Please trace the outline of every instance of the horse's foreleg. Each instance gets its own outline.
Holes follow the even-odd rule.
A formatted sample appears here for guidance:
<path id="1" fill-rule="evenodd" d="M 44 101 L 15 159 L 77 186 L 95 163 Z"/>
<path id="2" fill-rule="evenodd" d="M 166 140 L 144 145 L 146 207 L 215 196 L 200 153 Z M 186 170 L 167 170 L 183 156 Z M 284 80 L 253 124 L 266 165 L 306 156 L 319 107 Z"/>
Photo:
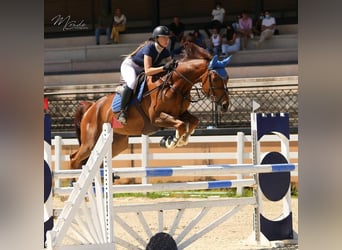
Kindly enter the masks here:
<path id="1" fill-rule="evenodd" d="M 187 128 L 186 132 L 184 133 L 182 137 L 181 136 L 177 145 L 178 146 L 184 146 L 188 144 L 188 142 L 190 135 L 194 133 L 195 129 L 197 126 L 199 122 L 198 118 L 192 115 L 187 111 L 181 116 L 181 119 L 186 122 Z"/>
<path id="2" fill-rule="evenodd" d="M 164 138 L 163 139 L 160 143 L 161 146 L 171 149 L 176 147 L 177 145 L 178 147 L 179 140 L 187 131 L 189 129 L 187 125 L 183 120 L 177 119 L 173 116 L 162 112 L 154 121 L 154 125 L 161 127 L 173 127 L 176 129 L 176 133 L 174 137 Z"/>

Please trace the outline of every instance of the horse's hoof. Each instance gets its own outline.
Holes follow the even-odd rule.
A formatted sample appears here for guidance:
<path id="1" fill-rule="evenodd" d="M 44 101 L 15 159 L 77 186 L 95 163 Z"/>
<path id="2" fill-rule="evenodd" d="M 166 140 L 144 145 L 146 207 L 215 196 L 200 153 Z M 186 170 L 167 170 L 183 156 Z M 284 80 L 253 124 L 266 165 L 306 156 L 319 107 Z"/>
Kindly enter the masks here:
<path id="1" fill-rule="evenodd" d="M 116 182 L 114 181 L 120 179 L 120 176 L 116 175 L 113 173 L 112 176 L 113 182 Z"/>
<path id="2" fill-rule="evenodd" d="M 160 147 L 162 147 L 166 148 L 166 143 L 167 137 L 165 136 L 161 139 L 160 143 Z"/>
<path id="3" fill-rule="evenodd" d="M 175 148 L 176 147 L 178 142 L 179 142 L 179 140 L 172 136 L 169 136 L 166 141 L 166 148 L 171 149 Z"/>
<path id="4" fill-rule="evenodd" d="M 161 140 L 160 142 L 160 146 L 165 148 L 172 149 L 176 147 L 177 141 L 173 136 L 169 136 L 169 137 L 164 136 Z"/>

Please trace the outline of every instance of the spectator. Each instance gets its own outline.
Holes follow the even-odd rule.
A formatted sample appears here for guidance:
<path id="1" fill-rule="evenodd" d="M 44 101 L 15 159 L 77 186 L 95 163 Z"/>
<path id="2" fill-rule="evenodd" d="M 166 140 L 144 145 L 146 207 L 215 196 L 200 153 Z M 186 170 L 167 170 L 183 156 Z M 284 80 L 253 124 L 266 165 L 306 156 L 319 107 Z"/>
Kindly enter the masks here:
<path id="1" fill-rule="evenodd" d="M 209 27 L 206 27 L 205 30 L 209 38 L 211 35 L 211 30 L 215 28 L 220 32 L 220 28 L 221 29 L 223 24 L 226 11 L 225 10 L 222 6 L 222 3 L 220 2 L 216 2 L 216 6 L 214 10 L 213 8 L 211 14 L 212 18 L 211 23 L 210 22 Z"/>
<path id="2" fill-rule="evenodd" d="M 184 36 L 180 44 L 180 47 L 177 48 L 172 51 L 171 50 L 171 54 L 172 58 L 174 58 L 178 55 L 182 53 L 184 49 L 184 43 L 189 42 L 195 42 L 195 37 L 193 33 L 189 33 L 185 36 Z"/>
<path id="3" fill-rule="evenodd" d="M 104 33 L 106 34 L 107 44 L 110 44 L 111 42 L 110 37 L 111 29 L 113 22 L 113 17 L 110 13 L 110 12 L 106 10 L 102 10 L 101 15 L 99 16 L 95 31 L 96 42 L 96 46 L 100 44 L 100 36 L 103 32 Z"/>
<path id="4" fill-rule="evenodd" d="M 257 43 L 256 42 L 256 47 L 259 47 L 261 43 L 265 40 L 272 38 L 273 34 L 274 34 L 275 30 L 276 21 L 274 17 L 271 16 L 269 11 L 265 11 L 265 17 L 262 21 L 261 32 L 260 37 Z"/>
<path id="5" fill-rule="evenodd" d="M 254 23 L 255 25 L 253 27 L 253 32 L 254 36 L 260 36 L 261 32 L 261 29 L 262 21 L 264 18 L 264 12 L 261 12 L 259 16 L 256 19 Z"/>
<path id="6" fill-rule="evenodd" d="M 222 55 L 224 55 L 225 56 L 240 50 L 240 38 L 236 31 L 234 30 L 232 25 L 227 25 L 226 29 L 226 33 L 224 37 L 222 39 Z"/>
<path id="7" fill-rule="evenodd" d="M 182 40 L 184 36 L 185 26 L 180 20 L 178 16 L 173 17 L 173 21 L 168 27 L 170 31 L 170 41 L 171 39 L 170 49 L 171 53 L 175 48 L 175 44 L 178 42 L 179 44 Z"/>
<path id="8" fill-rule="evenodd" d="M 206 49 L 207 46 L 206 45 L 205 38 L 202 33 L 199 33 L 201 32 L 197 29 L 195 29 L 193 33 L 194 39 L 194 43 L 200 46 L 201 47 Z"/>
<path id="9" fill-rule="evenodd" d="M 236 19 L 232 24 L 232 28 L 233 26 L 234 31 L 238 32 L 239 28 L 239 21 L 241 17 L 239 14 L 237 17 L 236 15 Z"/>
<path id="10" fill-rule="evenodd" d="M 222 38 L 220 34 L 219 33 L 217 28 L 213 28 L 211 37 L 210 38 L 210 47 L 211 53 L 214 55 L 218 55 L 219 57 L 221 50 L 222 42 Z"/>
<path id="11" fill-rule="evenodd" d="M 249 38 L 253 39 L 252 27 L 253 25 L 252 20 L 248 15 L 246 11 L 243 11 L 240 19 L 239 20 L 239 27 L 238 31 L 242 38 L 242 49 L 246 49 L 247 47 L 248 40 Z"/>
<path id="12" fill-rule="evenodd" d="M 114 43 L 118 43 L 119 42 L 119 38 L 120 32 L 124 32 L 126 29 L 126 20 L 127 22 L 126 16 L 122 13 L 120 8 L 116 8 L 114 14 L 113 25 L 111 35 L 111 39 L 113 39 Z"/>

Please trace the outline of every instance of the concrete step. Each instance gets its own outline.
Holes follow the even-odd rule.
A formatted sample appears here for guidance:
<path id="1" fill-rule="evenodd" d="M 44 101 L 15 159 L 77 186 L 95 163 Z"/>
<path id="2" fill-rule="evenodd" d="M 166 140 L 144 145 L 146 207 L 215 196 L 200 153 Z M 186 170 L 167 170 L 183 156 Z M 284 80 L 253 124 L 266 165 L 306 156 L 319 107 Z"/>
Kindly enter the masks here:
<path id="1" fill-rule="evenodd" d="M 104 45 L 91 45 L 69 46 L 63 47 L 45 48 L 45 61 L 49 62 L 65 60 L 98 60 L 100 59 L 105 60 L 109 59 L 120 58 L 124 55 L 127 55 L 135 49 L 140 44 L 136 42 L 134 43 L 124 43 Z M 256 44 L 258 40 L 258 36 L 248 42 L 247 50 L 264 49 L 279 49 L 298 48 L 298 37 L 295 33 L 291 35 L 279 35 L 275 36 L 270 39 L 265 41 L 257 48 Z"/>
<path id="2" fill-rule="evenodd" d="M 281 49 L 290 48 L 298 48 L 298 35 L 296 34 L 288 34 L 284 35 L 276 35 L 274 36 L 270 39 L 266 40 L 262 43 L 261 43 L 259 47 L 256 47 L 257 41 L 259 40 L 259 36 L 254 37 L 254 39 L 248 41 L 247 48 L 247 49 L 251 50 L 258 49 L 276 49 L 283 48 Z"/>
<path id="3" fill-rule="evenodd" d="M 50 38 L 44 39 L 44 44 L 45 48 L 56 48 L 75 47 L 93 45 L 95 45 L 95 35 L 93 36 L 70 37 L 54 38 Z M 146 40 L 151 36 L 151 32 L 145 32 L 141 33 L 122 33 L 120 36 L 120 43 L 140 43 Z M 280 34 L 279 36 L 284 35 L 293 35 L 298 34 L 298 24 L 292 24 L 290 25 L 278 25 L 277 28 Z M 100 40 L 100 44 L 106 44 L 106 40 L 105 35 L 101 35 Z M 203 29 L 199 29 L 201 33 L 206 36 L 206 34 Z M 191 32 L 194 30 L 186 30 L 185 33 Z"/>
<path id="4" fill-rule="evenodd" d="M 130 53 L 135 49 L 136 49 L 139 44 L 135 43 L 127 43 L 123 44 L 119 44 L 99 45 L 90 45 L 74 47 L 53 48 L 45 49 L 44 57 L 45 62 L 50 62 L 68 60 L 104 60 L 115 59 L 119 60 L 124 56 Z"/>
<path id="5" fill-rule="evenodd" d="M 298 64 L 289 64 L 287 65 L 254 66 L 234 67 L 226 67 L 227 71 L 230 77 L 229 85 L 234 84 L 232 83 L 238 84 L 245 81 L 242 79 L 263 78 L 272 78 L 277 80 L 281 76 L 283 80 L 285 77 L 292 78 L 298 76 Z M 103 73 L 94 73 L 72 74 L 52 74 L 44 76 L 44 85 L 47 87 L 55 86 L 72 85 L 97 85 L 110 84 L 115 85 L 120 82 L 120 72 L 107 72 Z"/>
<path id="6" fill-rule="evenodd" d="M 276 29 L 278 29 L 280 34 L 298 34 L 298 24 L 285 24 L 281 25 L 278 25 L 277 24 Z"/>
<path id="7" fill-rule="evenodd" d="M 98 47 L 87 48 L 73 50 L 65 49 L 58 51 L 50 51 L 45 55 L 46 57 L 44 71 L 47 74 L 61 72 L 59 73 L 92 72 L 119 71 L 122 60 L 124 55 L 132 51 L 133 45 L 131 48 L 125 47 L 125 51 L 114 46 L 108 45 L 105 50 Z M 290 48 L 286 49 L 271 49 L 245 50 L 236 52 L 233 56 L 230 65 L 231 67 L 238 66 L 267 65 L 288 64 L 297 64 L 298 60 L 298 49 L 294 48 Z"/>
<path id="8" fill-rule="evenodd" d="M 288 48 L 286 49 L 268 49 L 248 50 L 244 50 L 236 52 L 232 57 L 230 65 L 234 66 L 249 65 L 275 64 L 298 63 L 298 48 Z"/>
<path id="9" fill-rule="evenodd" d="M 44 45 L 45 49 L 58 48 L 68 48 L 84 46 L 89 46 L 96 45 L 95 36 L 96 35 L 92 36 L 72 37 L 52 38 L 44 39 Z M 120 35 L 120 43 L 118 44 L 132 43 L 136 43 L 138 44 L 148 39 L 151 35 L 150 33 L 125 33 Z M 106 39 L 105 35 L 101 35 L 100 38 L 100 44 L 105 45 L 106 43 Z"/>

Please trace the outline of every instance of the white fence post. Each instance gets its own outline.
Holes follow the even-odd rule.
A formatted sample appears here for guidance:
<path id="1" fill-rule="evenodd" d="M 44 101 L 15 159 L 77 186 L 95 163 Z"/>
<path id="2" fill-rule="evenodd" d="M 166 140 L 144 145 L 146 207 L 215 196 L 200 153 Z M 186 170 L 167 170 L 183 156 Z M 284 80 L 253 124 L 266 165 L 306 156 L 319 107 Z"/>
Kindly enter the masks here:
<path id="1" fill-rule="evenodd" d="M 142 135 L 142 139 L 141 148 L 142 146 L 141 155 L 141 166 L 144 170 L 145 169 L 148 167 L 149 149 L 149 136 L 145 135 Z M 148 180 L 147 177 L 142 177 L 142 184 L 147 184 Z"/>
<path id="2" fill-rule="evenodd" d="M 60 170 L 62 169 L 61 165 L 62 167 L 62 137 L 60 136 L 55 136 L 55 168 L 56 170 Z M 60 187 L 61 180 L 59 179 L 58 178 L 55 182 L 55 187 Z"/>
<path id="3" fill-rule="evenodd" d="M 237 135 L 237 164 L 243 164 L 244 162 L 244 149 L 245 143 L 244 139 L 245 135 L 243 132 L 238 132 Z M 237 187 L 237 195 L 239 195 L 241 196 L 243 192 L 243 187 Z M 242 179 L 243 175 L 244 174 L 237 174 L 237 179 Z"/>

